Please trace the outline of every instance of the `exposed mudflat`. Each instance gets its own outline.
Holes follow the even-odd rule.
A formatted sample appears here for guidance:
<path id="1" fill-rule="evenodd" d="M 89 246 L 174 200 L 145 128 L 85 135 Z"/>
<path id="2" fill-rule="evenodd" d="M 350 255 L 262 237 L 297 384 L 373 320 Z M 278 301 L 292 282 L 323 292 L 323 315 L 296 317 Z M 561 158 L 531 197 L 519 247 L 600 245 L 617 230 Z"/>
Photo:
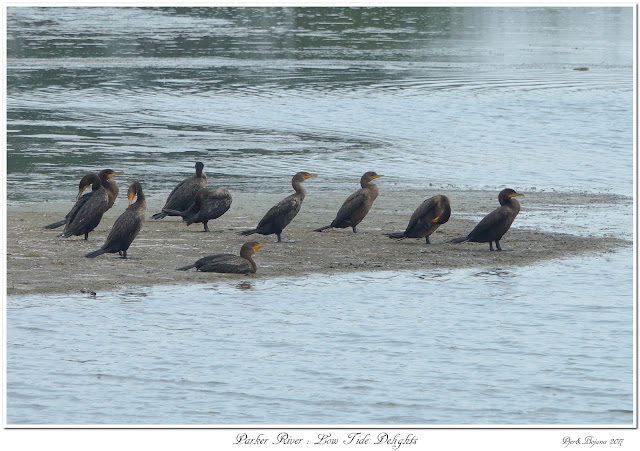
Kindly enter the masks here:
<path id="1" fill-rule="evenodd" d="M 204 233 L 201 223 L 187 227 L 178 217 L 168 217 L 162 220 L 148 220 L 128 251 L 129 259 L 122 259 L 116 254 L 106 254 L 94 259 L 85 259 L 84 254 L 101 246 L 117 216 L 127 207 L 126 197 L 123 193 L 86 242 L 82 237 L 57 238 L 62 229 L 44 230 L 42 226 L 63 218 L 74 201 L 19 204 L 7 207 L 7 294 L 107 291 L 130 286 L 144 286 L 255 279 L 286 276 L 299 277 L 313 273 L 383 270 L 406 270 L 423 271 L 469 267 L 501 268 L 575 256 L 579 254 L 612 252 L 623 246 L 633 246 L 631 241 L 604 234 L 594 237 L 563 233 L 563 209 L 575 206 L 588 208 L 613 204 L 620 208 L 631 208 L 631 200 L 623 197 L 574 193 L 540 192 L 527 193 L 520 199 L 523 210 L 501 242 L 503 252 L 490 252 L 487 244 L 471 243 L 449 244 L 447 240 L 467 234 L 482 216 L 498 206 L 496 191 L 448 191 L 453 210 L 451 219 L 432 235 L 430 246 L 422 239 L 392 240 L 383 234 L 404 230 L 411 214 L 423 200 L 440 192 L 424 190 L 416 191 L 388 191 L 380 182 L 381 193 L 355 235 L 350 229 L 336 229 L 319 233 L 312 230 L 330 222 L 349 192 L 316 192 L 310 185 L 301 212 L 283 232 L 283 242 L 278 244 L 275 235 L 242 237 L 235 232 L 254 227 L 268 208 L 289 193 L 267 194 L 232 193 L 233 203 L 230 210 L 220 218 L 209 223 L 210 233 Z M 255 255 L 259 271 L 252 275 L 236 275 L 175 271 L 177 267 L 188 264 L 203 256 L 214 253 L 238 253 L 241 246 L 248 239 L 270 244 Z M 161 209 L 165 198 L 148 198 L 147 218 Z M 540 229 L 522 226 L 523 218 L 540 217 Z"/>

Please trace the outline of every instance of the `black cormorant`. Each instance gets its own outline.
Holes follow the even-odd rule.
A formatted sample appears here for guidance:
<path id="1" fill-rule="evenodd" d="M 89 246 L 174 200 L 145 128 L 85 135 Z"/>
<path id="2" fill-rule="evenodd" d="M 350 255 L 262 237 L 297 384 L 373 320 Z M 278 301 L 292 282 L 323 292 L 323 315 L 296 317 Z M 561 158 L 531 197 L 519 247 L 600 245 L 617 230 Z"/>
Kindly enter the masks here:
<path id="1" fill-rule="evenodd" d="M 193 264 L 178 268 L 177 269 L 183 271 L 193 268 L 205 272 L 231 273 L 242 274 L 255 273 L 257 269 L 257 265 L 253 259 L 253 254 L 265 245 L 254 242 L 246 242 L 242 247 L 240 251 L 240 256 L 231 254 L 217 254 L 204 257 L 198 260 Z"/>
<path id="2" fill-rule="evenodd" d="M 105 242 L 101 248 L 95 251 L 86 254 L 86 257 L 93 258 L 105 253 L 113 253 L 118 252 L 123 258 L 127 259 L 127 251 L 131 244 L 138 234 L 145 219 L 146 207 L 145 195 L 139 182 L 135 181 L 128 187 L 128 195 L 129 205 L 125 211 L 117 218 L 110 231 Z M 132 204 L 134 197 L 137 197 L 136 202 Z"/>
<path id="3" fill-rule="evenodd" d="M 179 212 L 187 210 L 193 203 L 196 195 L 199 190 L 207 187 L 207 178 L 205 173 L 203 172 L 204 164 L 198 161 L 195 165 L 195 175 L 188 178 L 179 183 L 172 191 L 169 195 L 165 204 L 161 212 L 157 213 L 152 216 L 153 219 L 161 219 L 167 216 L 180 216 Z"/>
<path id="4" fill-rule="evenodd" d="M 245 237 L 254 233 L 258 233 L 263 235 L 276 234 L 278 242 L 281 242 L 281 234 L 283 230 L 294 218 L 299 212 L 306 193 L 306 191 L 301 184 L 304 180 L 317 176 L 317 174 L 311 174 L 307 172 L 298 172 L 292 179 L 292 183 L 295 193 L 287 197 L 271 208 L 261 220 L 255 229 L 247 230 L 239 233 Z"/>
<path id="5" fill-rule="evenodd" d="M 228 190 L 224 187 L 220 187 L 216 189 L 203 188 L 199 190 L 195 197 L 194 203 L 186 210 L 181 212 L 170 210 L 165 210 L 170 214 L 180 215 L 188 226 L 194 223 L 203 223 L 205 232 L 209 232 L 208 221 L 219 217 L 229 210 L 232 202 L 232 198 Z"/>
<path id="6" fill-rule="evenodd" d="M 108 194 L 98 175 L 92 173 L 86 175 L 83 179 L 88 184 L 92 184 L 92 192 L 80 197 L 81 193 L 77 194 L 79 199 L 71 211 L 67 214 L 64 231 L 57 236 L 68 237 L 74 235 L 79 236 L 84 234 L 85 240 L 88 240 L 88 234 L 95 229 L 100 222 L 102 217 L 108 206 Z"/>
<path id="7" fill-rule="evenodd" d="M 524 195 L 508 188 L 500 192 L 498 198 L 501 206 L 496 209 L 484 217 L 467 236 L 454 239 L 449 242 L 454 243 L 458 243 L 466 241 L 484 243 L 489 242 L 491 251 L 493 251 L 492 241 L 495 241 L 497 251 L 502 250 L 499 244 L 500 240 L 510 227 L 520 210 L 520 205 L 516 197 Z"/>
<path id="8" fill-rule="evenodd" d="M 331 228 L 343 228 L 352 227 L 353 232 L 357 233 L 356 226 L 365 218 L 378 194 L 378 186 L 370 181 L 383 176 L 370 171 L 365 173 L 360 179 L 361 188 L 349 196 L 345 201 L 339 210 L 335 218 L 330 225 L 315 229 L 318 233 L 323 230 Z"/>
<path id="9" fill-rule="evenodd" d="M 399 239 L 410 238 L 420 238 L 425 237 L 426 243 L 430 244 L 430 237 L 440 225 L 444 224 L 449 220 L 451 213 L 450 199 L 444 195 L 437 195 L 425 200 L 414 212 L 404 232 L 386 234 L 391 238 Z"/>

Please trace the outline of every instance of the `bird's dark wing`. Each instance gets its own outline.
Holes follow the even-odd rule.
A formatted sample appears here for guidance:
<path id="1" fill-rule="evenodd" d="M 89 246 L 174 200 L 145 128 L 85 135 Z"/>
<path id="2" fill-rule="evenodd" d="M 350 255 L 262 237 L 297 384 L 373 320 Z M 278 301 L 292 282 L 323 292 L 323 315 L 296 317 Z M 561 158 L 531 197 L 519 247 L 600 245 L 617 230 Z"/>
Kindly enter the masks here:
<path id="1" fill-rule="evenodd" d="M 198 191 L 206 186 L 207 180 L 204 178 L 200 178 L 193 176 L 182 181 L 171 191 L 163 208 L 164 209 L 183 211 L 187 209 L 193 202 Z"/>
<path id="2" fill-rule="evenodd" d="M 223 256 L 216 258 L 210 260 L 198 267 L 199 270 L 205 272 L 214 272 L 229 273 L 244 274 L 250 272 L 251 267 L 247 260 L 238 256 L 230 256 Z"/>
<path id="3" fill-rule="evenodd" d="M 361 189 L 351 194 L 349 197 L 348 197 L 340 208 L 335 218 L 336 224 L 346 219 L 354 212 L 364 204 L 366 197 L 365 191 Z"/>
<path id="4" fill-rule="evenodd" d="M 265 215 L 258 224 L 258 228 L 273 222 L 289 216 L 293 212 L 297 209 L 299 210 L 299 203 L 294 195 L 291 195 L 282 200 L 271 208 Z"/>
<path id="5" fill-rule="evenodd" d="M 498 232 L 505 228 L 508 228 L 508 223 L 509 219 L 508 212 L 502 207 L 500 207 L 495 210 L 484 217 L 476 226 L 468 236 L 476 238 L 492 239 L 496 235 L 503 235 Z"/>
<path id="6" fill-rule="evenodd" d="M 203 265 L 209 262 L 216 260 L 223 259 L 229 257 L 235 257 L 235 255 L 231 254 L 213 254 L 215 255 L 211 255 L 203 257 L 199 259 L 195 262 L 195 266 L 198 268 Z"/>

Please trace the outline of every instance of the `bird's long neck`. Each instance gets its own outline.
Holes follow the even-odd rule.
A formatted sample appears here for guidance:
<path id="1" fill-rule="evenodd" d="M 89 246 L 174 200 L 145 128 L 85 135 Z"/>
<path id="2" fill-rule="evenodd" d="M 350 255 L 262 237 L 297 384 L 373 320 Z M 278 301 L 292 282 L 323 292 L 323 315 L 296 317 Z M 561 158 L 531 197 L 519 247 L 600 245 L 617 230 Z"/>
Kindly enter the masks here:
<path id="1" fill-rule="evenodd" d="M 240 256 L 248 261 L 250 265 L 250 270 L 253 274 L 257 271 L 257 265 L 255 261 L 253 259 L 253 252 L 250 251 L 252 250 L 246 251 L 243 250 L 245 249 L 241 250 Z"/>
<path id="2" fill-rule="evenodd" d="M 137 198 L 136 202 L 139 203 L 146 203 L 146 197 L 142 189 L 140 188 L 138 188 L 137 193 Z"/>
<path id="3" fill-rule="evenodd" d="M 499 199 L 500 205 L 504 206 L 512 210 L 517 214 L 520 210 L 520 205 L 517 199 L 513 197 L 504 196 L 504 197 Z"/>
<path id="4" fill-rule="evenodd" d="M 257 270 L 257 265 L 255 261 L 253 260 L 253 256 L 251 255 L 246 259 L 248 260 L 250 265 L 250 269 L 251 273 L 255 273 Z"/>
<path id="5" fill-rule="evenodd" d="M 364 185 L 361 187 L 369 189 L 371 197 L 375 199 L 378 195 L 379 191 L 378 186 L 370 181 L 365 184 L 361 184 Z"/>
<path id="6" fill-rule="evenodd" d="M 509 206 L 516 214 L 519 213 L 520 209 L 520 204 L 518 200 L 514 198 L 510 198 L 510 200 L 508 204 Z"/>
<path id="7" fill-rule="evenodd" d="M 305 189 L 302 185 L 302 181 L 297 179 L 292 180 L 292 185 L 296 193 L 304 197 L 306 193 Z"/>

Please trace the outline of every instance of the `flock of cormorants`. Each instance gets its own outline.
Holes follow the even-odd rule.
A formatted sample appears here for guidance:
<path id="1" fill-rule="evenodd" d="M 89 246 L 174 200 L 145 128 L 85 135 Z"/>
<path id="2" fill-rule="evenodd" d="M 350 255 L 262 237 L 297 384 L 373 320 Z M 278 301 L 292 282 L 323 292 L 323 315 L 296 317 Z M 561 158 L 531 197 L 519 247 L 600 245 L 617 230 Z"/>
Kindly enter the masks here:
<path id="1" fill-rule="evenodd" d="M 205 231 L 209 231 L 208 222 L 221 216 L 230 208 L 233 199 L 225 187 L 214 189 L 207 188 L 207 179 L 202 162 L 196 162 L 195 174 L 179 183 L 170 193 L 162 210 L 151 217 L 158 220 L 167 216 L 181 216 L 187 224 L 202 223 Z M 105 169 L 96 174 L 90 173 L 81 178 L 76 203 L 63 220 L 47 225 L 46 230 L 64 226 L 63 232 L 58 235 L 64 237 L 84 235 L 85 241 L 100 222 L 103 214 L 112 207 L 120 189 L 112 177 L 123 173 Z M 122 258 L 127 258 L 127 250 L 140 231 L 146 215 L 146 200 L 140 183 L 135 181 L 128 188 L 129 207 L 116 220 L 101 248 L 85 255 L 90 259 L 105 253 L 119 253 Z M 489 243 L 491 252 L 495 241 L 497 251 L 502 251 L 499 241 L 509 229 L 520 209 L 520 203 L 514 198 L 523 195 L 509 188 L 500 191 L 498 198 L 500 206 L 483 218 L 467 236 L 450 240 L 451 243 L 470 242 Z M 275 234 L 281 243 L 281 233 L 299 212 L 306 193 L 302 182 L 318 175 L 299 171 L 291 180 L 295 193 L 285 198 L 270 209 L 259 222 L 256 228 L 240 232 L 244 237 L 256 233 L 264 235 Z M 449 220 L 451 213 L 450 199 L 444 195 L 436 195 L 424 201 L 416 210 L 411 217 L 405 231 L 385 234 L 393 239 L 424 238 L 429 245 L 429 236 L 441 225 Z M 357 225 L 364 219 L 378 195 L 378 186 L 371 181 L 382 176 L 373 172 L 366 172 L 360 180 L 361 188 L 347 198 L 330 224 L 314 230 L 318 232 L 331 228 L 351 228 L 357 234 Z M 252 255 L 265 245 L 252 241 L 244 244 L 240 251 L 240 256 L 229 254 L 217 254 L 204 257 L 189 265 L 176 269 L 185 270 L 193 268 L 206 272 L 237 273 L 241 274 L 254 273 L 258 270 Z M 89 186 L 93 187 L 91 192 L 83 194 Z"/>

